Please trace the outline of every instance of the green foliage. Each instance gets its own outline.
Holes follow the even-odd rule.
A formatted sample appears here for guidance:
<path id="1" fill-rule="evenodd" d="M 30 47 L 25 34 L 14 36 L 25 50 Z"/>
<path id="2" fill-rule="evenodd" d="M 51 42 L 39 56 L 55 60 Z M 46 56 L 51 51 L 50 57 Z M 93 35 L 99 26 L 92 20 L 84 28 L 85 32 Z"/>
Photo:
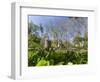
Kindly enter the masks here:
<path id="1" fill-rule="evenodd" d="M 40 44 L 40 38 L 39 38 L 34 35 L 31 34 L 31 32 L 28 36 L 28 47 L 30 48 L 34 48 L 39 47 L 37 48 L 42 47 L 38 44 Z"/>
<path id="2" fill-rule="evenodd" d="M 78 49 L 79 48 L 81 48 L 87 50 L 88 44 L 88 37 L 86 32 L 84 36 L 85 37 L 81 37 L 80 35 L 75 36 L 73 41 L 74 45 L 74 47 Z"/>
<path id="3" fill-rule="evenodd" d="M 51 41 L 51 47 L 50 47 L 47 49 L 43 48 L 40 44 L 41 38 L 40 38 L 35 35 L 31 33 L 29 34 L 28 35 L 28 48 L 32 48 L 33 49 L 29 49 L 28 52 L 28 66 L 42 66 L 57 65 L 63 65 L 78 64 L 86 64 L 88 63 L 88 59 L 87 44 L 88 44 L 87 41 L 88 43 L 87 39 L 87 35 L 85 35 L 85 37 L 76 36 L 74 39 L 74 44 L 78 44 L 78 45 L 76 48 L 75 46 L 76 50 L 70 48 L 73 47 L 74 49 L 74 47 L 71 43 L 67 41 L 62 43 L 65 46 L 61 46 L 61 48 L 58 48 L 57 46 L 58 42 L 56 41 Z M 81 44 L 83 41 L 83 47 L 80 46 L 80 42 Z"/>
<path id="4" fill-rule="evenodd" d="M 37 62 L 36 66 L 48 66 L 49 65 L 49 61 L 43 60 L 44 59 L 40 60 L 41 61 Z"/>
<path id="5" fill-rule="evenodd" d="M 31 21 L 31 22 L 28 23 L 28 34 L 33 33 L 31 32 L 36 32 L 40 27 L 39 26 L 35 24 Z"/>
<path id="6" fill-rule="evenodd" d="M 46 37 L 49 38 L 48 35 L 48 33 L 44 35 L 43 36 L 44 30 L 41 24 L 40 25 L 40 26 L 33 24 L 35 23 L 30 22 L 28 28 L 28 66 L 41 66 L 58 65 L 66 65 L 83 64 L 87 64 L 88 62 L 88 49 L 87 51 L 88 43 L 88 37 L 86 32 L 84 36 L 79 35 L 81 34 L 75 36 L 74 38 L 73 36 L 73 40 L 72 42 L 68 40 L 65 40 L 67 35 L 67 33 L 66 32 L 62 32 L 65 30 L 60 27 L 56 28 L 52 28 L 49 30 L 48 31 L 52 30 L 50 31 L 51 34 L 54 39 L 52 40 L 47 39 L 46 41 Z M 46 44 L 47 44 L 47 48 L 43 46 Z M 40 36 L 39 34 L 40 32 Z"/>
<path id="7" fill-rule="evenodd" d="M 55 50 L 51 49 L 47 50 L 39 48 L 40 49 L 29 51 L 28 56 L 28 65 L 31 66 L 41 66 L 56 65 L 66 65 L 70 62 L 72 62 L 74 64 L 87 64 L 88 59 L 87 52 L 88 51 L 80 50 L 75 51 L 73 50 Z"/>

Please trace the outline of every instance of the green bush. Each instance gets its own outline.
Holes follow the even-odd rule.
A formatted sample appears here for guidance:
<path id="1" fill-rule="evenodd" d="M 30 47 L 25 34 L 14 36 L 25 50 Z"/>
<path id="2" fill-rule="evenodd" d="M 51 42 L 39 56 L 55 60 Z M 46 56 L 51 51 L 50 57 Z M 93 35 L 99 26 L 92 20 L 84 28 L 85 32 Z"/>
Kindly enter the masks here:
<path id="1" fill-rule="evenodd" d="M 49 65 L 49 61 L 43 60 L 39 60 L 41 61 L 37 62 L 36 66 L 48 66 Z"/>
<path id="2" fill-rule="evenodd" d="M 32 50 L 28 51 L 28 66 L 41 66 L 56 65 L 66 65 L 70 62 L 72 62 L 74 64 L 87 64 L 88 58 L 87 51 L 81 50 L 82 51 L 78 50 L 52 50 L 54 49 L 47 50 L 40 48 L 36 49 L 38 50 Z"/>

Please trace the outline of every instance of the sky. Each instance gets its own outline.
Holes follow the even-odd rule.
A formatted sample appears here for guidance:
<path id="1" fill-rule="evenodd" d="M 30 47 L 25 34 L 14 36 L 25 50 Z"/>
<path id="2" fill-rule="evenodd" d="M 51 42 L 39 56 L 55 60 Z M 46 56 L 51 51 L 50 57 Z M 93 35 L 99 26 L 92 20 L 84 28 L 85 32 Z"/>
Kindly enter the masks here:
<path id="1" fill-rule="evenodd" d="M 55 24 L 59 23 L 60 21 L 67 20 L 68 17 L 66 16 L 67 17 L 63 16 L 38 16 L 30 15 L 28 19 L 30 23 L 32 20 L 33 23 L 38 25 L 42 24 L 44 26 L 49 22 L 53 22 Z M 55 22 L 55 20 L 56 20 L 56 21 Z"/>
<path id="2" fill-rule="evenodd" d="M 38 16 L 33 15 L 29 15 L 31 16 L 28 16 L 28 22 L 32 22 L 37 25 L 40 26 L 41 23 L 44 28 L 46 33 L 46 29 L 47 29 L 51 30 L 49 29 L 52 28 L 56 28 L 56 30 L 60 31 L 58 30 L 62 30 L 64 32 L 69 33 L 67 36 L 70 40 L 71 39 L 77 34 L 76 29 L 78 32 L 78 29 L 81 33 L 81 36 L 84 36 L 85 31 L 86 33 L 87 28 L 88 24 L 87 26 L 88 20 L 88 18 L 86 17 L 78 17 L 77 22 L 75 18 L 74 20 L 74 17 L 70 18 L 67 16 L 44 16 L 36 15 Z M 51 38 L 52 35 L 51 35 L 49 30 L 48 33 L 48 34 Z M 65 37 L 66 35 L 63 36 L 63 37 L 59 37 L 61 38 Z"/>

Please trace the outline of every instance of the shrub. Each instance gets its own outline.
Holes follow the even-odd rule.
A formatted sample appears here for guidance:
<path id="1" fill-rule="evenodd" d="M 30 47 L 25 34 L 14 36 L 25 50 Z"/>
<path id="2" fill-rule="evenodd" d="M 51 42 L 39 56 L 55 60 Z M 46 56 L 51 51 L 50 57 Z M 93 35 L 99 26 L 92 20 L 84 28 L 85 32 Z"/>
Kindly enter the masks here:
<path id="1" fill-rule="evenodd" d="M 43 60 L 39 60 L 41 61 L 37 62 L 36 66 L 48 66 L 49 65 L 49 61 Z"/>
<path id="2" fill-rule="evenodd" d="M 52 50 L 54 49 L 47 50 L 40 48 L 39 48 L 35 50 L 28 51 L 28 66 L 41 66 L 56 65 L 66 65 L 70 62 L 74 64 L 87 64 L 88 58 L 87 51 L 81 50 L 82 51 L 78 50 Z"/>

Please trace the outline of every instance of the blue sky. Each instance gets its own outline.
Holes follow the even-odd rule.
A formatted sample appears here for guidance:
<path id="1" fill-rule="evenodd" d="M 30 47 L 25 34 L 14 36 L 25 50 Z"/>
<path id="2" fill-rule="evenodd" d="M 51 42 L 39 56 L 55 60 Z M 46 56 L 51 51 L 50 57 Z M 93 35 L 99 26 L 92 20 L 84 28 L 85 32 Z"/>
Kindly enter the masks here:
<path id="1" fill-rule="evenodd" d="M 31 17 L 30 15 L 28 19 L 30 23 L 31 22 L 32 22 L 37 25 L 40 26 L 41 23 L 44 29 L 44 34 L 46 33 L 46 29 L 48 28 L 48 25 L 50 29 L 51 28 L 53 28 L 49 26 L 50 23 L 51 24 L 54 26 L 57 26 L 60 22 L 68 19 L 67 15 L 66 17 L 64 16 L 36 16 L 32 15 Z M 48 36 L 51 37 L 50 33 L 48 33 Z M 40 35 L 40 32 L 39 33 Z"/>
<path id="2" fill-rule="evenodd" d="M 28 19 L 29 21 L 27 22 L 32 22 L 37 25 L 40 26 L 41 23 L 42 25 L 44 28 L 44 29 L 48 29 L 48 25 L 50 29 L 51 28 L 53 27 L 54 29 L 54 27 L 58 29 L 59 29 L 59 25 L 60 27 L 60 29 L 67 33 L 68 32 L 69 33 L 67 37 L 69 37 L 69 39 L 73 38 L 75 35 L 76 34 L 78 33 L 74 30 L 76 29 L 81 31 L 82 36 L 83 36 L 87 29 L 88 18 L 86 17 L 77 17 L 79 18 L 76 22 L 76 19 L 69 19 L 69 17 L 67 16 L 42 16 L 36 15 L 38 16 L 33 15 L 29 16 L 28 15 Z M 48 35 L 50 35 L 50 38 L 52 36 L 52 34 L 51 36 L 49 32 Z M 49 24 L 52 24 L 50 27 Z M 60 25 L 63 24 L 63 27 Z M 67 31 L 66 29 L 67 27 Z M 66 30 L 63 30 L 64 29 Z M 46 30 L 45 31 L 46 33 Z"/>
<path id="3" fill-rule="evenodd" d="M 48 22 L 53 22 L 55 24 L 59 23 L 59 22 L 67 19 L 69 17 L 61 16 L 36 16 L 33 15 L 29 16 L 28 20 L 29 18 L 29 23 L 31 21 L 35 24 L 40 25 L 41 23 L 44 27 Z M 55 20 L 56 20 L 56 21 L 55 22 Z"/>

